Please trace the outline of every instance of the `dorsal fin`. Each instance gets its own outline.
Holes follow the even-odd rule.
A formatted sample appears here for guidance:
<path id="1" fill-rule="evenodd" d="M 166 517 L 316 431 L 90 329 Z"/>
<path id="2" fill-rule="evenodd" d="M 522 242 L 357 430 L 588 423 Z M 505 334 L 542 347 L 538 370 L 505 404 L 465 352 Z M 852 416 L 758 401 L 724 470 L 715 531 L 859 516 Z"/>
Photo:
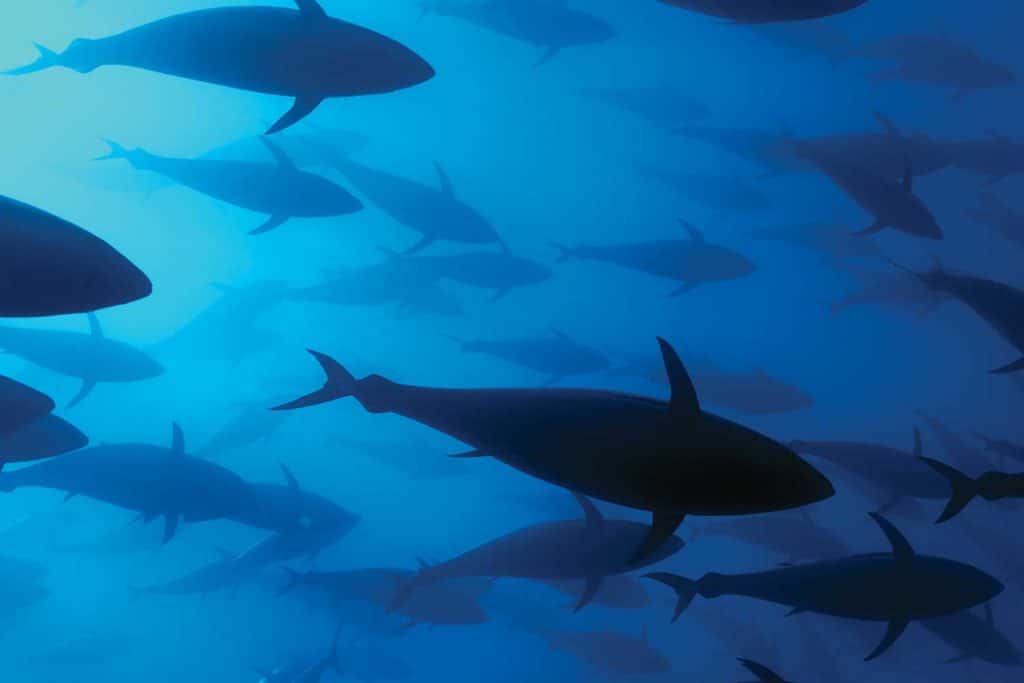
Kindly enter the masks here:
<path id="1" fill-rule="evenodd" d="M 104 335 L 100 322 L 95 312 L 90 312 L 86 315 L 89 322 L 90 333 L 94 338 L 103 339 Z"/>
<path id="2" fill-rule="evenodd" d="M 887 134 L 892 137 L 903 138 L 902 133 L 900 130 L 889 118 L 877 111 L 872 111 L 873 115 L 886 130 Z"/>
<path id="3" fill-rule="evenodd" d="M 601 527 L 604 523 L 604 518 L 601 512 L 591 500 L 585 496 L 576 492 L 572 492 L 572 494 L 583 510 L 585 520 L 588 529 L 595 529 Z"/>
<path id="4" fill-rule="evenodd" d="M 172 455 L 177 456 L 185 456 L 185 441 L 183 431 L 180 425 L 176 422 L 172 424 L 172 440 L 171 447 Z"/>
<path id="5" fill-rule="evenodd" d="M 267 136 L 261 136 L 260 139 L 273 156 L 278 165 L 284 168 L 295 170 L 296 166 L 289 156 L 275 143 L 270 140 Z"/>
<path id="6" fill-rule="evenodd" d="M 289 468 L 285 464 L 281 463 L 279 465 L 283 475 L 285 478 L 289 489 L 295 492 L 300 492 L 301 488 L 296 478 Z"/>
<path id="7" fill-rule="evenodd" d="M 678 219 L 679 224 L 686 230 L 694 242 L 703 243 L 707 242 L 703 233 L 703 232 L 687 221 L 683 219 Z"/>
<path id="8" fill-rule="evenodd" d="M 906 155 L 904 162 L 904 174 L 902 184 L 903 188 L 909 193 L 913 192 L 913 168 L 912 161 L 909 155 Z"/>
<path id="9" fill-rule="evenodd" d="M 757 677 L 761 683 L 784 683 L 784 680 L 776 673 L 762 664 L 746 658 L 739 658 L 741 665 Z"/>
<path id="10" fill-rule="evenodd" d="M 455 197 L 454 188 L 448 175 L 439 162 L 433 161 L 439 179 L 440 191 L 447 196 L 453 198 Z"/>
<path id="11" fill-rule="evenodd" d="M 700 414 L 700 403 L 694 385 L 681 360 L 672 346 L 665 340 L 659 336 L 658 340 L 671 390 L 670 405 L 670 412 L 673 416 L 693 418 Z"/>
<path id="12" fill-rule="evenodd" d="M 886 536 L 892 547 L 892 553 L 899 558 L 907 558 L 912 557 L 916 554 L 908 541 L 897 528 L 881 515 L 876 513 L 870 513 L 870 515 L 879 526 Z"/>
<path id="13" fill-rule="evenodd" d="M 313 17 L 326 17 L 328 16 L 326 12 L 322 7 L 317 0 L 295 0 L 300 13 Z"/>
<path id="14" fill-rule="evenodd" d="M 915 425 L 914 432 L 914 444 L 913 453 L 914 457 L 919 458 L 923 457 L 923 448 L 921 434 L 919 429 Z"/>

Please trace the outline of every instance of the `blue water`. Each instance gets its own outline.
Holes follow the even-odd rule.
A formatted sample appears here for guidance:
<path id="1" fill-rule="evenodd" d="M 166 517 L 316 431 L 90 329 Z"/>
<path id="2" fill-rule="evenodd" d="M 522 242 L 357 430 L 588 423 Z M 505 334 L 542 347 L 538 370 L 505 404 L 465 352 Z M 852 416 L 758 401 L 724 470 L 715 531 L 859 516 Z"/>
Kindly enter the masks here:
<path id="1" fill-rule="evenodd" d="M 489 293 L 449 282 L 439 285 L 465 309 L 461 317 L 409 314 L 394 306 L 342 308 L 313 303 L 275 302 L 245 327 L 207 329 L 195 344 L 228 349 L 210 356 L 165 342 L 225 296 L 218 283 L 237 289 L 275 280 L 296 288 L 317 283 L 334 268 L 371 266 L 418 239 L 371 204 L 361 213 L 330 219 L 294 219 L 266 236 L 247 236 L 264 218 L 175 185 L 155 187 L 121 161 L 91 162 L 107 151 L 102 138 L 169 156 L 192 157 L 262 131 L 291 105 L 288 100 L 113 66 L 84 75 L 60 68 L 1 81 L 0 192 L 84 225 L 133 260 L 155 283 L 150 298 L 99 313 L 107 335 L 156 355 L 167 373 L 146 382 L 100 385 L 82 405 L 60 413 L 88 434 L 92 443 L 170 443 L 172 421 L 183 425 L 189 450 L 197 450 L 237 414 L 310 391 L 322 381 L 306 347 L 327 351 L 354 371 L 429 386 L 537 386 L 548 377 L 484 355 L 462 354 L 448 336 L 491 339 L 543 336 L 553 329 L 609 354 L 614 364 L 642 357 L 658 368 L 657 335 L 673 341 L 681 353 L 737 372 L 760 368 L 814 397 L 813 406 L 790 413 L 751 416 L 720 405 L 707 407 L 781 440 L 828 439 L 885 443 L 909 452 L 915 424 L 923 429 L 926 453 L 943 460 L 942 446 L 919 414 L 941 419 L 984 458 L 969 429 L 1024 443 L 1021 380 L 987 372 L 1020 356 L 963 306 L 949 301 L 926 315 L 870 304 L 832 315 L 828 305 L 856 287 L 857 278 L 803 250 L 750 238 L 750 230 L 822 220 L 860 229 L 872 220 L 819 173 L 769 175 L 750 162 L 580 95 L 582 89 L 672 85 L 709 109 L 708 126 L 792 131 L 800 137 L 879 129 L 871 111 L 882 111 L 906 130 L 946 139 L 1023 135 L 1020 87 L 992 89 L 952 101 L 944 88 L 899 81 L 872 84 L 866 60 L 831 61 L 775 44 L 749 29 L 645 1 L 568 0 L 616 27 L 613 41 L 567 49 L 536 68 L 542 50 L 443 16 L 422 16 L 414 0 L 323 2 L 329 13 L 399 40 L 429 60 L 438 76 L 421 86 L 381 96 L 326 101 L 307 122 L 366 136 L 358 161 L 436 187 L 435 160 L 444 166 L 459 197 L 489 219 L 513 252 L 553 267 L 553 278 L 492 301 Z M 267 533 L 222 520 L 184 526 L 172 542 L 161 547 L 159 521 L 141 531 L 132 513 L 50 491 L 24 490 L 0 499 L 0 554 L 39 563 L 41 595 L 19 578 L 0 590 L 0 649 L 5 677 L 18 681 L 257 681 L 261 670 L 326 651 L 340 621 L 343 657 L 365 649 L 405 661 L 408 681 L 587 681 L 603 675 L 547 639 L 562 631 L 613 631 L 647 638 L 671 661 L 672 671 L 646 680 L 749 680 L 734 658 L 757 658 L 792 680 L 1013 681 L 1020 670 L 976 661 L 944 664 L 957 653 L 916 624 L 877 662 L 861 661 L 885 632 L 882 624 L 853 624 L 742 599 L 701 600 L 674 626 L 668 589 L 650 583 L 651 605 L 632 611 L 592 605 L 573 615 L 570 597 L 524 581 L 499 581 L 483 601 L 491 616 L 485 624 L 409 628 L 379 607 L 351 602 L 338 609 L 274 594 L 281 568 L 268 567 L 261 578 L 207 596 L 134 596 L 132 588 L 168 581 L 261 540 Z M 295 569 L 416 568 L 417 558 L 445 559 L 524 525 L 579 515 L 568 494 L 488 459 L 470 460 L 457 476 L 421 477 L 338 443 L 338 437 L 392 446 L 397 457 L 441 459 L 466 447 L 401 417 L 369 414 L 352 399 L 291 414 L 267 438 L 218 455 L 217 462 L 250 481 L 283 483 L 278 464 L 286 463 L 303 486 L 361 517 L 354 531 L 315 556 L 282 563 Z M 934 258 L 950 267 L 1024 287 L 1020 248 L 962 215 L 984 188 L 979 175 L 951 168 L 915 180 L 915 190 L 944 226 L 945 241 L 927 242 L 888 230 L 872 238 L 891 259 L 924 269 Z M 1024 75 L 1016 2 L 872 2 L 828 23 L 858 44 L 891 36 L 943 32 Z M 1011 640 L 1024 644 L 1020 580 L 1024 557 L 1012 541 L 1019 510 L 978 501 L 949 525 L 931 524 L 941 505 L 931 500 L 923 518 L 897 520 L 918 551 L 974 563 L 1008 584 L 993 604 L 997 625 Z M 573 245 L 684 238 L 680 217 L 757 263 L 754 275 L 668 298 L 676 284 L 614 266 L 575 260 L 556 265 L 554 243 Z M 33 60 L 32 41 L 61 50 L 75 37 L 102 37 L 175 13 L 242 2 L 40 0 L 0 9 L 0 66 Z M 749 212 L 711 209 L 637 173 L 641 165 L 748 180 L 771 199 L 771 208 Z M 771 568 L 787 558 L 724 536 L 701 535 L 660 568 L 690 576 Z M 855 552 L 886 550 L 885 540 L 865 514 L 876 505 L 825 466 L 838 495 L 808 511 Z M 0 372 L 48 393 L 62 406 L 77 392 L 78 381 L 4 355 Z M 563 383 L 667 396 L 663 382 L 596 372 Z M 11 323 L 47 329 L 88 330 L 83 315 Z M 991 190 L 1020 211 L 1024 178 L 1004 179 Z M 94 543 L 127 533 L 129 548 L 107 551 Z M 646 521 L 641 512 L 606 505 L 608 515 Z M 456 253 L 471 247 L 438 243 L 427 254 Z M 274 337 L 249 353 L 252 329 Z M 705 522 L 687 519 L 680 534 L 686 539 Z M 867 271 L 885 274 L 892 268 L 879 258 Z M 347 188 L 347 180 L 329 169 L 316 169 Z"/>

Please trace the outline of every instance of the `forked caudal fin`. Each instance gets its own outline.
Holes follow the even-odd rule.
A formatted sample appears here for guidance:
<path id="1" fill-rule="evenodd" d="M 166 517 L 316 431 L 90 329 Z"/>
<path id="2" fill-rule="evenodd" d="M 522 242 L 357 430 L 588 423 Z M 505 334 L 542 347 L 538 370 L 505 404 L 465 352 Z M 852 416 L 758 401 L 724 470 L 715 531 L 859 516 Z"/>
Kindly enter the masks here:
<path id="1" fill-rule="evenodd" d="M 935 523 L 943 523 L 953 518 L 968 505 L 978 492 L 976 482 L 958 470 L 944 463 L 923 456 L 921 459 L 946 479 L 951 488 L 950 498 L 945 508 Z"/>
<path id="2" fill-rule="evenodd" d="M 59 54 L 38 43 L 34 43 L 39 54 L 36 60 L 24 66 L 0 72 L 6 75 L 22 75 L 29 74 L 44 70 L 61 65 L 61 58 Z"/>
<path id="3" fill-rule="evenodd" d="M 698 586 L 697 582 L 675 574 L 663 572 L 647 574 L 642 577 L 653 580 L 672 588 L 676 592 L 678 599 L 672 618 L 673 623 L 678 620 L 683 611 L 688 607 L 697 593 Z"/>
<path id="4" fill-rule="evenodd" d="M 317 405 L 353 395 L 357 382 L 353 375 L 349 372 L 337 361 L 329 356 L 311 349 L 308 349 L 324 370 L 326 377 L 324 385 L 318 390 L 290 402 L 271 408 L 276 411 L 285 410 L 292 410 Z"/>

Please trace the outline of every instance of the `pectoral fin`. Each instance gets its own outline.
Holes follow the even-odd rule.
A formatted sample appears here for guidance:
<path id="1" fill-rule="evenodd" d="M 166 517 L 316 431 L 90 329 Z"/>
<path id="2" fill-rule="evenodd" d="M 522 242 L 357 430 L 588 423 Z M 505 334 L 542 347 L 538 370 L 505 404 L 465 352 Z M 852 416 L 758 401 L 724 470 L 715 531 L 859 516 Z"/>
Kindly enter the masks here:
<path id="1" fill-rule="evenodd" d="M 286 113 L 266 131 L 265 135 L 271 135 L 286 129 L 291 126 L 300 121 L 315 110 L 324 99 L 317 96 L 298 96 L 291 109 Z"/>
<path id="2" fill-rule="evenodd" d="M 684 519 L 684 514 L 664 513 L 654 512 L 652 523 L 647 535 L 640 545 L 628 564 L 632 565 L 640 562 L 654 552 L 666 541 L 671 538 L 678 527 Z"/>
<path id="3" fill-rule="evenodd" d="M 78 392 L 68 404 L 66 409 L 71 409 L 87 397 L 95 387 L 97 383 L 95 380 L 84 379 Z"/>
<path id="4" fill-rule="evenodd" d="M 165 522 L 164 533 L 162 543 L 165 544 L 172 540 L 176 533 L 180 519 L 179 515 L 175 513 L 167 513 L 165 516 Z"/>
<path id="5" fill-rule="evenodd" d="M 583 592 L 573 610 L 574 612 L 578 612 L 594 598 L 602 585 L 603 580 L 603 576 L 587 577 Z"/>
<path id="6" fill-rule="evenodd" d="M 992 374 L 1007 374 L 1019 371 L 1024 370 L 1024 356 L 1021 359 L 991 371 Z"/>
<path id="7" fill-rule="evenodd" d="M 288 220 L 289 216 L 271 216 L 270 218 L 258 227 L 248 232 L 248 234 L 253 235 L 262 234 L 270 231 L 280 226 Z"/>
<path id="8" fill-rule="evenodd" d="M 905 630 L 910 621 L 905 620 L 891 621 L 888 625 L 886 632 L 882 640 L 876 648 L 865 658 L 865 662 L 875 659 L 889 649 Z"/>

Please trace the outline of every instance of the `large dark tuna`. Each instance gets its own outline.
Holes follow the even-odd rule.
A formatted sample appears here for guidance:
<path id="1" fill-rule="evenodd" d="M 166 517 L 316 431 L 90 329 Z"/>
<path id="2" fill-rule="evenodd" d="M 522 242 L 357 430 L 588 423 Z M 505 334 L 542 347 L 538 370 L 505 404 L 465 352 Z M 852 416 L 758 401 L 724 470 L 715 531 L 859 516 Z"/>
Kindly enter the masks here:
<path id="1" fill-rule="evenodd" d="M 613 391 L 570 389 L 441 389 L 398 384 L 375 374 L 358 381 L 337 361 L 313 351 L 328 376 L 323 388 L 278 409 L 302 408 L 353 395 L 371 413 L 393 412 L 437 429 L 471 446 L 468 456 L 490 456 L 535 477 L 593 497 L 653 513 L 653 526 L 636 553 L 637 560 L 651 553 L 672 536 L 685 515 L 741 515 L 800 507 L 830 497 L 834 491 L 827 479 L 788 448 L 744 426 L 702 410 L 692 382 L 676 351 L 664 340 L 659 340 L 671 388 L 669 402 Z"/>
<path id="2" fill-rule="evenodd" d="M 378 33 L 328 16 L 316 0 L 295 0 L 299 11 L 272 7 L 226 7 L 196 11 L 164 18 L 107 38 L 75 40 L 61 55 L 40 46 L 40 57 L 32 64 L 6 72 L 14 76 L 62 66 L 85 74 L 101 66 L 122 65 L 240 89 L 295 98 L 294 106 L 268 130 L 268 135 L 287 128 L 311 113 L 324 99 L 384 93 L 417 85 L 435 76 L 432 67 L 410 49 Z"/>
<path id="3" fill-rule="evenodd" d="M 34 207 L 0 195 L 0 317 L 36 317 L 89 312 L 134 301 L 149 296 L 153 286 L 146 275 L 107 243 L 76 225 Z"/>

